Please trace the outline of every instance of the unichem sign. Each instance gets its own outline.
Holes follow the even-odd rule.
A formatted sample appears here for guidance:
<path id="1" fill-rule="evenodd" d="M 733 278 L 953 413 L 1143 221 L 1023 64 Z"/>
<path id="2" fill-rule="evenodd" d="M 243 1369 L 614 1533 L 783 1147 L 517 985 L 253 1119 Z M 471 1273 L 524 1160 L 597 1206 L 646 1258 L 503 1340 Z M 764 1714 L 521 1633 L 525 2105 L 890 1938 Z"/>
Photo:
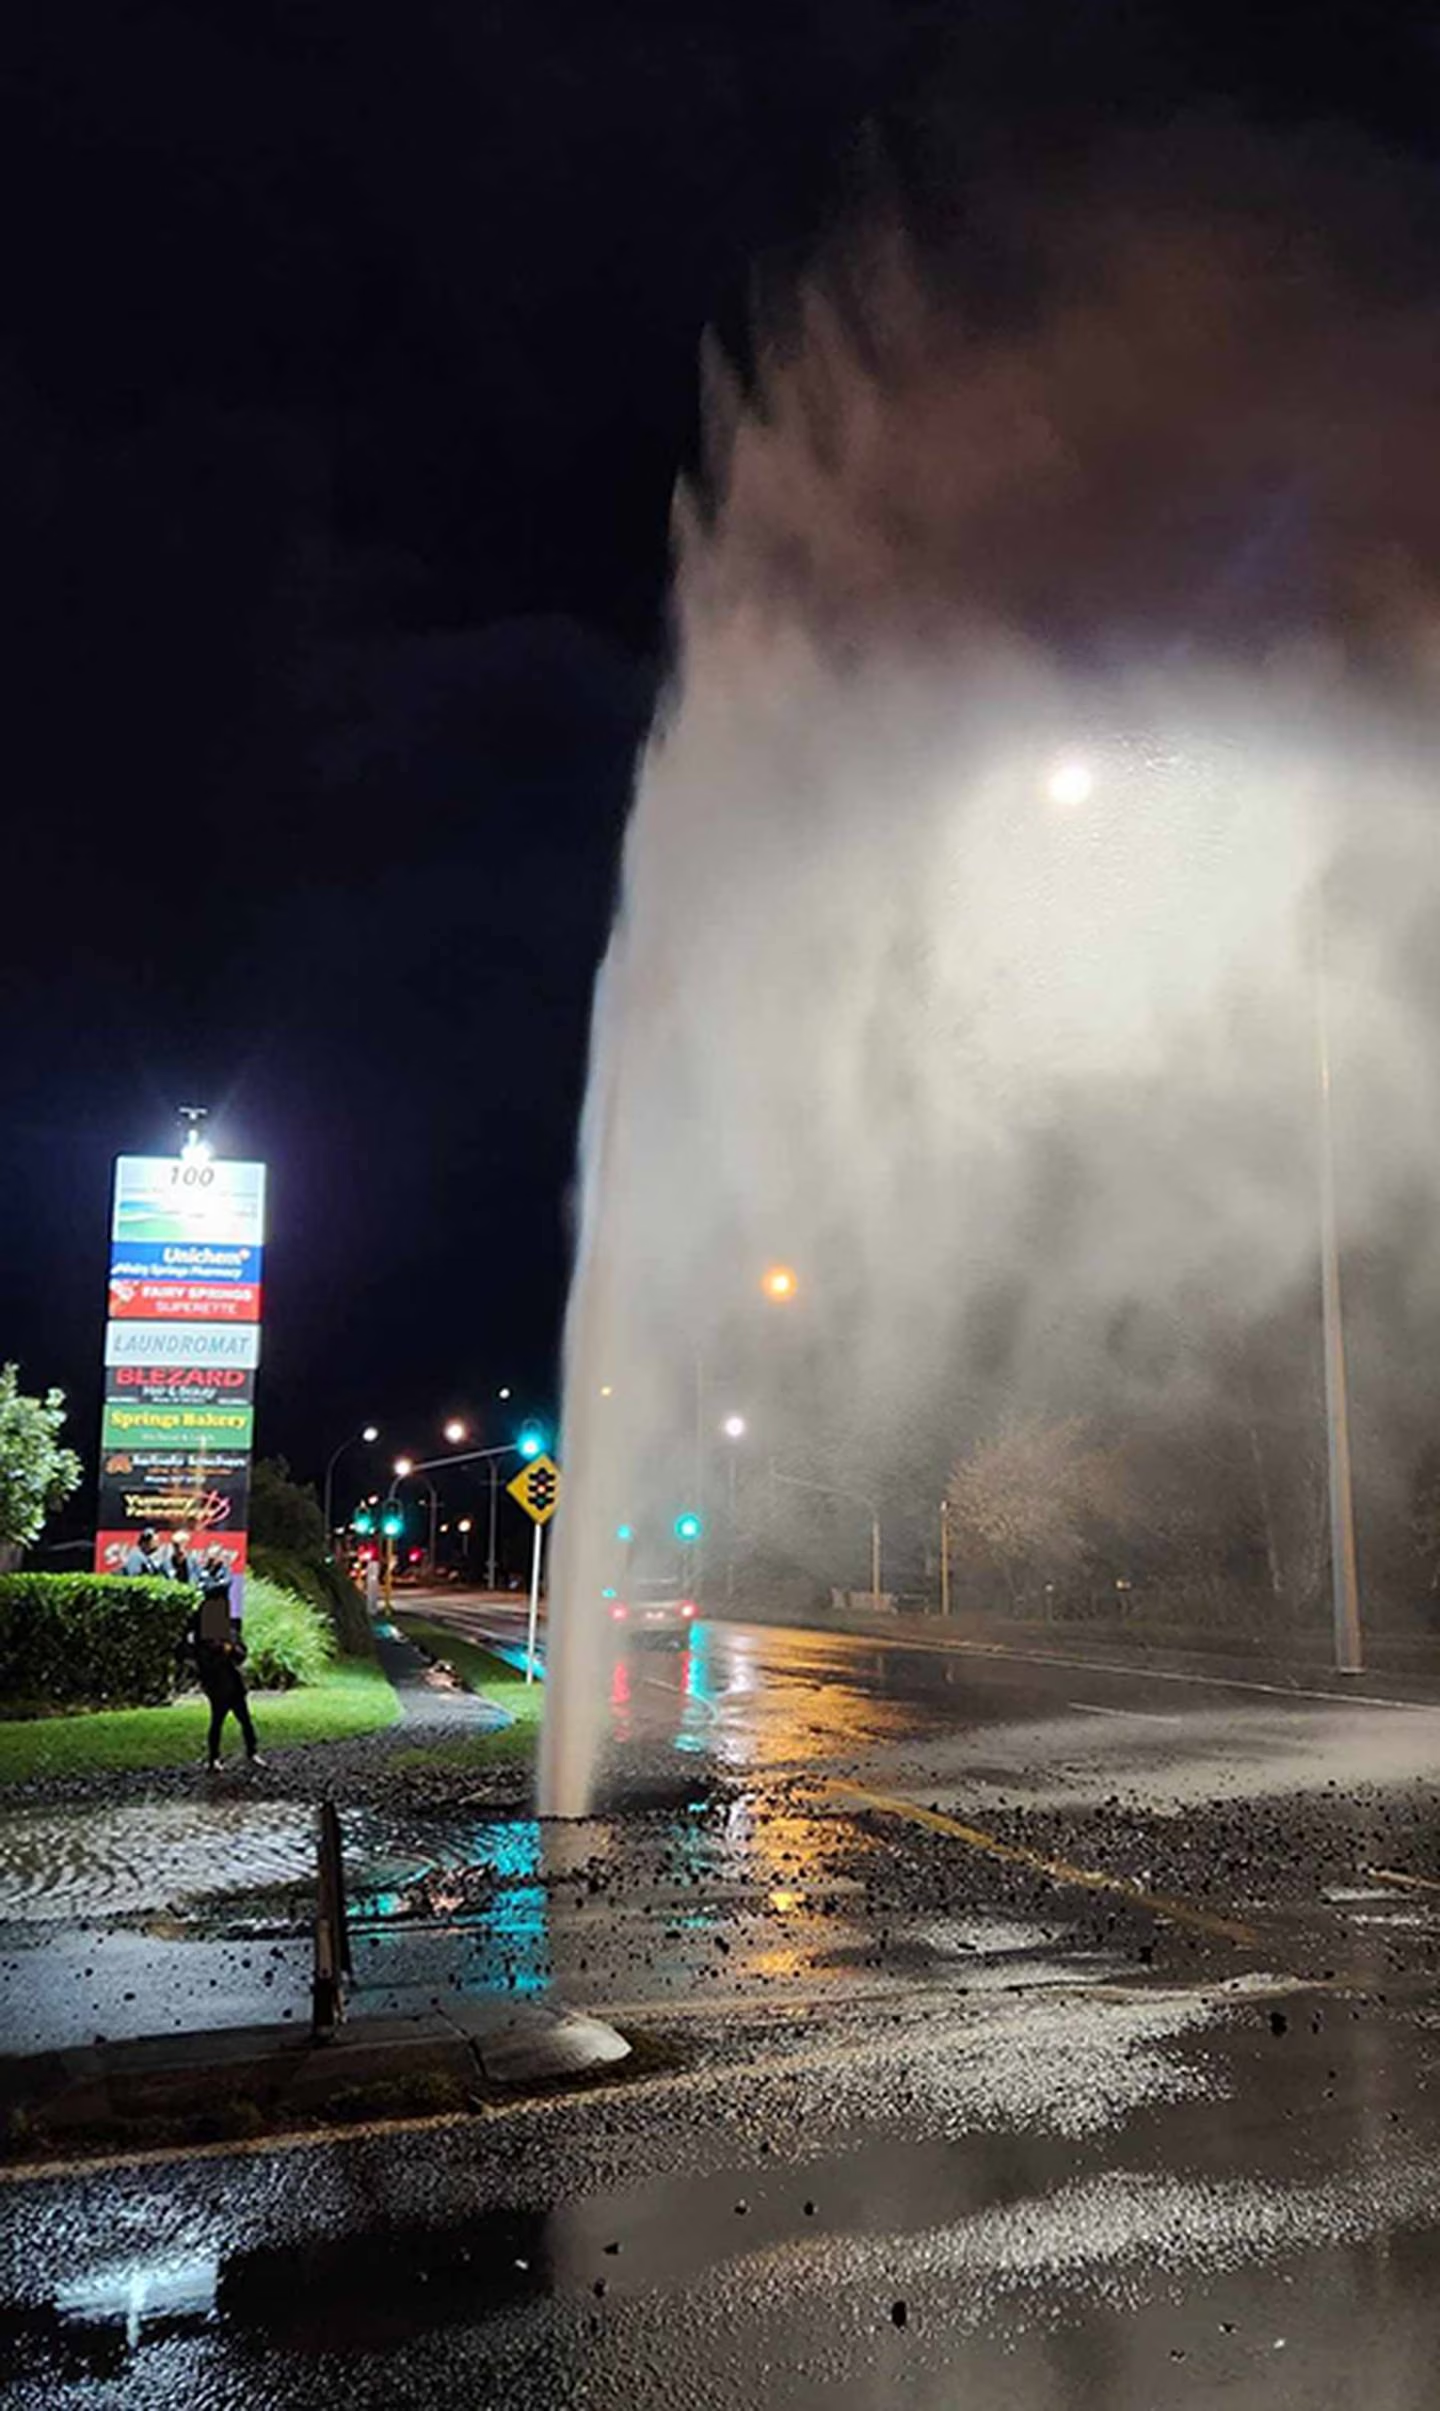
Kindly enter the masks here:
<path id="1" fill-rule="evenodd" d="M 255 1374 L 259 1361 L 264 1238 L 265 1166 L 212 1160 L 204 1148 L 190 1146 L 179 1157 L 119 1157 L 114 1173 L 96 1570 L 117 1572 L 143 1529 L 152 1528 L 162 1551 L 182 1531 L 195 1551 L 219 1544 L 236 1573 L 247 1559 L 247 1520 Z"/>

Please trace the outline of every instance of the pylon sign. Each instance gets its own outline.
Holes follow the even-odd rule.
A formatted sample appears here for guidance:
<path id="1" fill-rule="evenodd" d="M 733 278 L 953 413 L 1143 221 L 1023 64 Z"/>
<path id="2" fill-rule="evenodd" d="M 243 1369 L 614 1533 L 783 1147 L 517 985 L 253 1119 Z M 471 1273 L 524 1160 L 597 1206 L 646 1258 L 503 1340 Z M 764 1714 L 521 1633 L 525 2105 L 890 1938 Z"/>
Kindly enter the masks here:
<path id="1" fill-rule="evenodd" d="M 508 1494 L 513 1497 L 538 1526 L 545 1524 L 555 1512 L 559 1502 L 561 1475 L 559 1465 L 547 1454 L 543 1454 L 529 1463 L 507 1486 Z"/>
<path id="2" fill-rule="evenodd" d="M 247 1516 L 255 1375 L 260 1345 L 265 1166 L 213 1160 L 206 1149 L 189 1146 L 175 1158 L 118 1158 L 114 1174 L 96 1568 L 114 1573 L 129 1565 L 142 1531 L 155 1531 L 157 1560 L 165 1564 L 175 1533 L 184 1532 L 192 1554 L 218 1544 L 233 1572 L 243 1573 L 247 1558 Z"/>

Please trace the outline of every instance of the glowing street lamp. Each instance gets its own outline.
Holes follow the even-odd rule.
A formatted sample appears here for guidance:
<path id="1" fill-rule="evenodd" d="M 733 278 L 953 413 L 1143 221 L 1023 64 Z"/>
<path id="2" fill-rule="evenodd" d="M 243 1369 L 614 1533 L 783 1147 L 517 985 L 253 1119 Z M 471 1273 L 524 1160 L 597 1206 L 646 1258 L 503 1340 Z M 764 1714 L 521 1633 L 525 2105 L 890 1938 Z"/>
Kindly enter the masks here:
<path id="1" fill-rule="evenodd" d="M 1088 801 L 1094 789 L 1094 775 L 1086 763 L 1074 757 L 1067 757 L 1054 766 L 1047 782 L 1047 793 L 1051 802 L 1064 809 L 1077 809 Z"/>
<path id="2" fill-rule="evenodd" d="M 408 1456 L 402 1456 L 395 1459 L 393 1470 L 396 1479 L 402 1480 L 408 1477 L 414 1468 L 414 1461 Z"/>
<path id="3" fill-rule="evenodd" d="M 468 1429 L 464 1421 L 458 1418 L 450 1418 L 443 1427 L 443 1436 L 451 1445 L 460 1445 L 468 1436 Z"/>
<path id="4" fill-rule="evenodd" d="M 331 1453 L 326 1466 L 323 1487 L 323 1511 L 327 1551 L 330 1546 L 332 1535 L 333 1496 L 333 1477 L 339 1459 L 356 1440 L 368 1446 L 373 1445 L 380 1436 L 378 1427 L 368 1422 L 358 1434 L 348 1434 Z"/>
<path id="5" fill-rule="evenodd" d="M 727 1603 L 733 1602 L 736 1543 L 738 1524 L 738 1475 L 740 1451 L 737 1444 L 746 1435 L 747 1425 L 743 1415 L 733 1413 L 725 1418 L 722 1427 L 723 1434 L 733 1444 L 729 1450 L 728 1499 L 729 1508 L 726 1568 L 726 1589 Z"/>
<path id="6" fill-rule="evenodd" d="M 796 1274 L 790 1267 L 783 1265 L 773 1265 L 765 1271 L 762 1282 L 762 1289 L 767 1298 L 774 1302 L 787 1303 L 795 1297 L 798 1287 Z"/>

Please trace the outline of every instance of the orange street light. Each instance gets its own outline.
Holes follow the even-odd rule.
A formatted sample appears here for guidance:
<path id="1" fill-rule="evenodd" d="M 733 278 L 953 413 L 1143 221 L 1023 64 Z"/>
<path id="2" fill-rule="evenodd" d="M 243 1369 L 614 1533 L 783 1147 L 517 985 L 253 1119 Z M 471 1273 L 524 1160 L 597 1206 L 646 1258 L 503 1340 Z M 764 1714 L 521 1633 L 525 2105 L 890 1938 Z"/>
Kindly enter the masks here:
<path id="1" fill-rule="evenodd" d="M 767 1269 L 763 1277 L 762 1286 L 765 1295 L 773 1302 L 789 1302 L 796 1296 L 798 1286 L 796 1274 L 789 1266 L 775 1265 Z"/>

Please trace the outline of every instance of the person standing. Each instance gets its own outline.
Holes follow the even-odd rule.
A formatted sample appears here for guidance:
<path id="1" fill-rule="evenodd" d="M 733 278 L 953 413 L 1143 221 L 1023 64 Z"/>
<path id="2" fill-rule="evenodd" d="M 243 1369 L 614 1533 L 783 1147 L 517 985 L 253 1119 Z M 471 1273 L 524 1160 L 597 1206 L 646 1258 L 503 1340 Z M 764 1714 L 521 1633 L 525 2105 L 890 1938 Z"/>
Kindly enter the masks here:
<path id="1" fill-rule="evenodd" d="M 195 1566 L 188 1550 L 188 1535 L 183 1531 L 176 1531 L 173 1536 L 169 1552 L 167 1571 L 171 1579 L 187 1585 L 195 1579 Z"/>
<path id="2" fill-rule="evenodd" d="M 220 1767 L 222 1732 L 226 1716 L 233 1713 L 240 1728 L 250 1765 L 263 1765 L 241 1670 L 246 1652 L 240 1625 L 231 1615 L 231 1578 L 223 1552 L 214 1546 L 205 1553 L 199 1575 L 200 1601 L 185 1631 L 182 1647 L 192 1657 L 210 1709 L 206 1764 L 212 1773 Z"/>
<path id="3" fill-rule="evenodd" d="M 158 1545 L 156 1531 L 151 1527 L 145 1527 L 139 1534 L 137 1543 L 127 1551 L 121 1571 L 128 1577 L 145 1576 L 163 1579 L 167 1572 L 166 1560 Z"/>

